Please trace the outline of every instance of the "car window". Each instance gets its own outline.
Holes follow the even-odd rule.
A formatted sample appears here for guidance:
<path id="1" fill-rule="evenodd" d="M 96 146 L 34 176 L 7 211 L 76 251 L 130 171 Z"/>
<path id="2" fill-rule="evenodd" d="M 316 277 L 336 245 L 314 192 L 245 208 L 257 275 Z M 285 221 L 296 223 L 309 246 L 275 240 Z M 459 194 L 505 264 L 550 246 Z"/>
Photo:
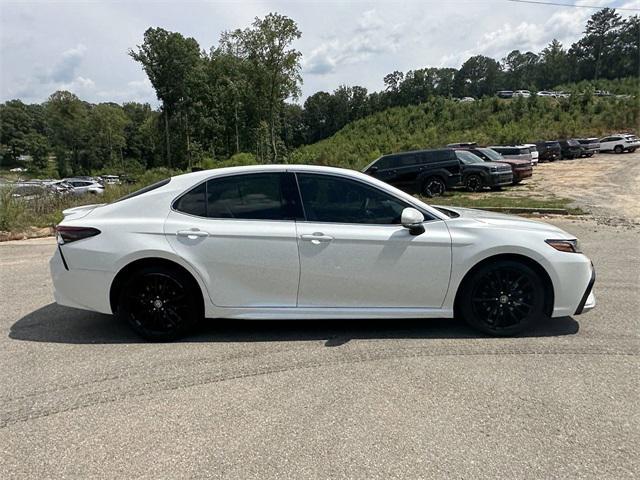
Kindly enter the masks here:
<path id="1" fill-rule="evenodd" d="M 335 176 L 299 173 L 297 176 L 307 221 L 340 223 L 385 224 L 399 224 L 403 209 L 410 206 L 402 201 L 380 190 L 357 181 Z"/>
<path id="2" fill-rule="evenodd" d="M 283 173 L 257 173 L 232 176 L 212 179 L 195 187 L 180 197 L 174 204 L 174 209 L 181 212 L 198 216 L 223 219 L 282 220 L 292 220 L 302 217 L 292 177 Z"/>
<path id="3" fill-rule="evenodd" d="M 417 164 L 419 162 L 419 158 L 418 154 L 406 154 L 398 157 L 398 161 L 397 163 L 399 167 L 404 166 L 409 166 Z"/>
<path id="4" fill-rule="evenodd" d="M 380 159 L 376 162 L 372 165 L 376 167 L 380 170 L 391 168 L 393 168 L 395 157 L 384 157 Z"/>
<path id="5" fill-rule="evenodd" d="M 456 151 L 456 155 L 461 162 L 465 164 L 469 164 L 484 163 L 484 162 L 481 158 L 476 155 L 472 153 L 467 151 L 463 151 L 459 150 L 460 151 Z"/>
<path id="6" fill-rule="evenodd" d="M 206 196 L 206 182 L 197 186 L 179 198 L 174 204 L 174 209 L 178 211 L 192 215 L 203 217 L 207 217 L 206 210 L 206 204 L 205 200 Z"/>
<path id="7" fill-rule="evenodd" d="M 296 218 L 296 207 L 294 197 L 287 190 L 287 175 L 280 173 L 261 173 L 240 175 L 209 180 L 206 187 L 207 205 L 207 216 L 211 218 L 228 218 L 266 220 L 292 220 Z"/>

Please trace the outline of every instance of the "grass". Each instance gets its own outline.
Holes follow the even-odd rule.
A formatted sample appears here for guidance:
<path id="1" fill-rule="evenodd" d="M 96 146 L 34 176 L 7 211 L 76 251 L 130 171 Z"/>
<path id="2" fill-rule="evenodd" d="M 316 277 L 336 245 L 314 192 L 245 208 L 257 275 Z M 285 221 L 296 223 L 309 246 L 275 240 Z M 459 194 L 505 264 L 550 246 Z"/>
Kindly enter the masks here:
<path id="1" fill-rule="evenodd" d="M 431 198 L 417 197 L 426 203 L 444 206 L 453 206 L 473 208 L 502 209 L 514 208 L 551 209 L 566 209 L 568 213 L 578 215 L 586 213 L 579 208 L 571 206 L 572 200 L 567 198 L 551 196 L 547 197 L 513 196 L 506 195 L 502 192 L 486 192 L 473 194 L 464 192 L 455 191 L 451 192 L 447 192 L 443 197 Z"/>

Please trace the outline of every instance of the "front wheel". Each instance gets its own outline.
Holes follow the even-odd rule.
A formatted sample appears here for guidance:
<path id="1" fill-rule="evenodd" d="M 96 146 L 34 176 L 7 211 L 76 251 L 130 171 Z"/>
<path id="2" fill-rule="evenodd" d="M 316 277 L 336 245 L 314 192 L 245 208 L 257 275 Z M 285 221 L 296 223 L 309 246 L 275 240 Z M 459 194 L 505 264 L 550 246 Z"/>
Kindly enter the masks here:
<path id="1" fill-rule="evenodd" d="M 446 190 L 446 184 L 441 178 L 437 177 L 430 177 L 423 182 L 421 190 L 423 194 L 429 197 L 439 196 L 444 194 Z"/>
<path id="2" fill-rule="evenodd" d="M 484 185 L 481 177 L 474 174 L 467 177 L 465 181 L 465 185 L 468 190 L 472 192 L 478 192 L 482 190 Z"/>
<path id="3" fill-rule="evenodd" d="M 179 338 L 188 332 L 203 315 L 202 308 L 202 303 L 197 295 L 198 284 L 187 274 L 179 270 L 162 266 L 151 266 L 135 271 L 125 283 L 120 294 L 117 315 L 128 322 L 135 332 L 144 338 L 153 341 L 170 341 Z"/>
<path id="4" fill-rule="evenodd" d="M 532 268 L 521 262 L 510 260 L 502 260 L 484 265 L 478 269 L 464 282 L 459 293 L 456 306 L 463 319 L 473 327 L 485 333 L 498 336 L 507 336 L 517 334 L 530 326 L 543 315 L 545 302 L 545 291 L 543 283 L 540 277 Z"/>

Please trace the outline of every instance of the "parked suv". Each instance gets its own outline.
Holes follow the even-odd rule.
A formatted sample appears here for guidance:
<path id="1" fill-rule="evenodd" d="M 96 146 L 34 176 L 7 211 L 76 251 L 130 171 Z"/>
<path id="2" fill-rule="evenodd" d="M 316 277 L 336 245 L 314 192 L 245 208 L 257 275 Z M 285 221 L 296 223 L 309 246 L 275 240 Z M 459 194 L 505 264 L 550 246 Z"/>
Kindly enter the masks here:
<path id="1" fill-rule="evenodd" d="M 635 135 L 627 134 L 616 134 L 600 139 L 600 151 L 613 151 L 616 153 L 622 153 L 625 151 L 633 152 L 638 148 L 640 148 L 640 140 Z"/>
<path id="2" fill-rule="evenodd" d="M 478 156 L 487 162 L 495 162 L 504 163 L 510 165 L 513 173 L 513 185 L 520 183 L 524 179 L 532 176 L 532 167 L 530 162 L 526 160 L 521 160 L 506 158 L 491 148 L 470 148 L 469 151 Z"/>
<path id="3" fill-rule="evenodd" d="M 399 188 L 412 192 L 419 192 L 429 197 L 441 195 L 448 189 L 461 182 L 461 170 L 460 163 L 453 149 L 431 149 L 396 153 L 382 156 L 363 169 L 363 172 Z"/>
<path id="4" fill-rule="evenodd" d="M 475 192 L 482 190 L 484 187 L 499 188 L 499 187 L 512 184 L 513 180 L 513 175 L 511 166 L 504 163 L 488 162 L 476 155 L 465 149 L 455 151 L 456 156 L 461 163 L 462 183 L 468 190 Z"/>
<path id="5" fill-rule="evenodd" d="M 584 138 L 582 139 L 578 139 L 579 144 L 580 143 L 582 151 L 581 152 L 581 157 L 592 157 L 594 154 L 599 152 L 600 148 L 599 138 Z"/>
<path id="6" fill-rule="evenodd" d="M 487 147 L 494 150 L 499 153 L 505 158 L 511 159 L 526 160 L 532 165 L 532 156 L 529 148 L 525 146 L 521 145 L 515 146 L 493 146 Z"/>
<path id="7" fill-rule="evenodd" d="M 572 159 L 579 158 L 582 152 L 582 148 L 580 144 L 577 140 L 573 139 L 566 139 L 562 140 L 558 140 L 561 148 L 561 159 Z"/>
<path id="8" fill-rule="evenodd" d="M 536 146 L 539 156 L 539 161 L 554 161 L 560 158 L 561 154 L 561 149 L 560 144 L 556 141 L 535 141 Z"/>
<path id="9" fill-rule="evenodd" d="M 531 153 L 532 158 L 531 162 L 534 166 L 538 164 L 539 160 L 539 153 L 537 150 L 537 146 L 533 143 L 529 143 L 527 144 L 523 144 L 523 146 L 528 147 Z"/>

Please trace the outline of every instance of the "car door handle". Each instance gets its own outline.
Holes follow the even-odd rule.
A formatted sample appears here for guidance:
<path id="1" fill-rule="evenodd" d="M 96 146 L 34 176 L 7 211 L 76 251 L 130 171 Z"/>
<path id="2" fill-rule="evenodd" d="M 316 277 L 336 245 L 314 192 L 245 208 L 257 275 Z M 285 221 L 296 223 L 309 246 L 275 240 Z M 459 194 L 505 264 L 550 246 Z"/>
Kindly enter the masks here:
<path id="1" fill-rule="evenodd" d="M 315 233 L 311 234 L 303 234 L 299 237 L 304 241 L 310 241 L 314 244 L 329 242 L 333 240 L 333 237 L 320 233 Z"/>
<path id="2" fill-rule="evenodd" d="M 193 229 L 191 230 L 180 230 L 176 232 L 177 236 L 182 237 L 186 237 L 192 239 L 209 236 L 209 232 L 203 231 L 197 229 Z"/>

